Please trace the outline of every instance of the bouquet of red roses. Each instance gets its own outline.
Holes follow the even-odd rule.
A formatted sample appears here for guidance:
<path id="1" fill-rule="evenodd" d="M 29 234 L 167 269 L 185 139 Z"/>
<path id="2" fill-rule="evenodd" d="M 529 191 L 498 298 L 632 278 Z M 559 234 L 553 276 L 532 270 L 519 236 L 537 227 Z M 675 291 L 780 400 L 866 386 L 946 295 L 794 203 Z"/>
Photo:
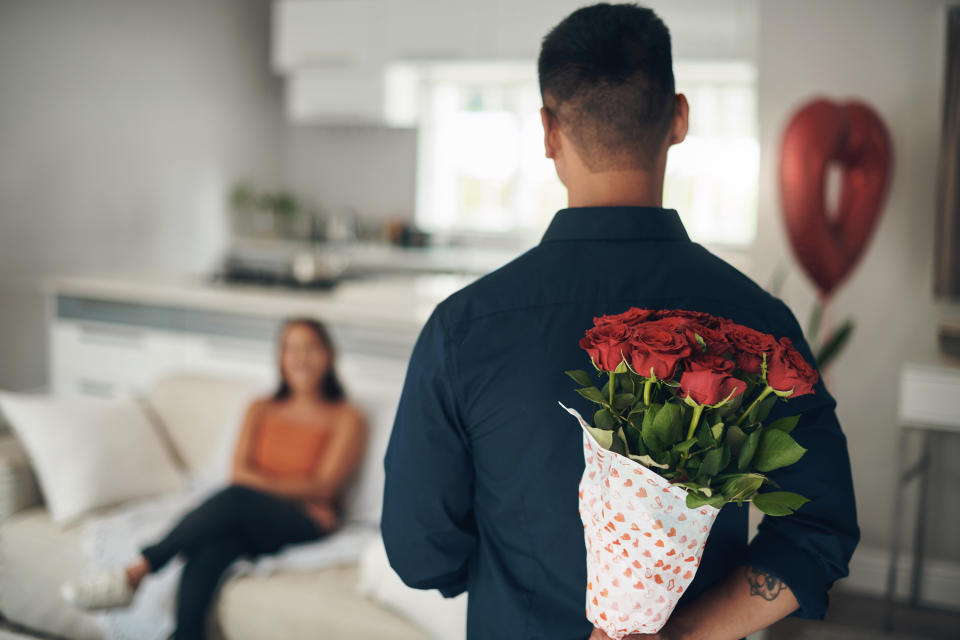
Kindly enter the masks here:
<path id="1" fill-rule="evenodd" d="M 580 385 L 576 392 L 596 405 L 591 426 L 574 409 L 563 407 L 577 418 L 582 428 L 586 466 L 579 487 L 580 511 L 588 554 L 587 618 L 615 640 L 631 633 L 656 633 L 663 625 L 696 572 L 707 537 L 721 507 L 728 502 L 751 502 L 769 516 L 788 515 L 808 501 L 801 495 L 784 491 L 759 491 L 768 485 L 777 486 L 764 474 L 796 462 L 806 451 L 790 435 L 800 415 L 764 422 L 776 401 L 812 393 L 819 375 L 790 342 L 710 314 L 683 309 L 653 310 L 633 307 L 623 313 L 598 317 L 578 344 L 588 353 L 596 371 L 572 370 L 564 372 Z M 605 382 L 599 387 L 593 382 L 596 375 Z"/>

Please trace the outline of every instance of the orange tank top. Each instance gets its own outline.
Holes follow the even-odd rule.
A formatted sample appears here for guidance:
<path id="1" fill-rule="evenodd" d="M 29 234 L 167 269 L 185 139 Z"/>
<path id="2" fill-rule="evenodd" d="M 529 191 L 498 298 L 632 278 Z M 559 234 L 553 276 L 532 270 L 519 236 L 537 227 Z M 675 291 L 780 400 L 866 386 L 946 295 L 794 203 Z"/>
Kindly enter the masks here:
<path id="1" fill-rule="evenodd" d="M 295 420 L 268 414 L 262 418 L 258 427 L 252 453 L 252 460 L 258 469 L 267 474 L 278 476 L 294 476 L 305 477 L 311 475 L 330 436 L 330 428 L 312 421 Z"/>

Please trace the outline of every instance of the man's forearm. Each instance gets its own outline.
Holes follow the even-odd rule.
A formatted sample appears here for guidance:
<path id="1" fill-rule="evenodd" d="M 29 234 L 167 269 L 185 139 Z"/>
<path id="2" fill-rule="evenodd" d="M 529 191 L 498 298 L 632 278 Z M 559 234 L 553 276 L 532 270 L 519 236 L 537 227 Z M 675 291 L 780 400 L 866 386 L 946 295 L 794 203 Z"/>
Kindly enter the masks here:
<path id="1" fill-rule="evenodd" d="M 798 602 L 788 587 L 776 577 L 762 569 L 744 566 L 735 570 L 725 579 L 685 606 L 675 611 L 661 632 L 662 637 L 671 640 L 738 640 L 785 617 L 798 608 Z"/>

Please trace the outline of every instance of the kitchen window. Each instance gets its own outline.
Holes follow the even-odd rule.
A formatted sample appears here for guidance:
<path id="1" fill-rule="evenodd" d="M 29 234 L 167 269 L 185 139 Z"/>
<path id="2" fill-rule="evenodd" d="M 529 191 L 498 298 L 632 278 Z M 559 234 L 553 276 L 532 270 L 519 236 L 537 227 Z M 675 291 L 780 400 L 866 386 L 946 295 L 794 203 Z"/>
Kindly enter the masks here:
<path id="1" fill-rule="evenodd" d="M 417 111 L 419 125 L 416 224 L 438 235 L 537 240 L 556 211 L 566 206 L 566 191 L 556 176 L 552 161 L 545 157 L 539 110 L 541 103 L 534 64 L 525 62 L 459 62 L 422 65 L 416 73 L 415 89 L 404 96 L 408 107 Z M 741 61 L 675 61 L 676 88 L 687 95 L 690 105 L 690 128 L 686 140 L 669 151 L 664 191 L 664 206 L 677 209 L 693 241 L 734 250 L 749 247 L 756 232 L 759 145 L 757 140 L 755 72 L 753 64 Z M 394 107 L 403 111 L 404 100 L 393 100 Z"/>

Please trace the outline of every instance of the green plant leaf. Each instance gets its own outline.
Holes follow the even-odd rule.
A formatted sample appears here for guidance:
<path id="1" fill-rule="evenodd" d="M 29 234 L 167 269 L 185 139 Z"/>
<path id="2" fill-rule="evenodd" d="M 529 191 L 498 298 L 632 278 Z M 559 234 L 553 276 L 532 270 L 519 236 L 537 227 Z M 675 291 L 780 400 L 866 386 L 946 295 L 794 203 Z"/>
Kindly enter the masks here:
<path id="1" fill-rule="evenodd" d="M 607 400 L 600 391 L 594 386 L 580 388 L 575 391 L 585 398 L 593 402 L 600 404 L 606 404 Z"/>
<path id="2" fill-rule="evenodd" d="M 798 415 L 781 418 L 769 424 L 766 428 L 779 430 L 789 434 L 792 432 L 801 417 Z"/>
<path id="3" fill-rule="evenodd" d="M 603 407 L 594 412 L 594 424 L 597 428 L 611 430 L 615 428 L 617 424 L 615 418 L 608 408 Z"/>
<path id="4" fill-rule="evenodd" d="M 686 498 L 686 506 L 689 508 L 698 508 L 705 505 L 709 505 L 720 509 L 727 501 L 725 497 L 721 494 L 715 494 L 710 497 L 705 496 L 698 492 L 688 492 Z"/>
<path id="5" fill-rule="evenodd" d="M 790 515 L 804 504 L 810 500 L 796 493 L 781 491 L 774 492 L 759 493 L 752 500 L 759 510 L 768 515 L 775 516 L 779 516 Z"/>
<path id="6" fill-rule="evenodd" d="M 740 451 L 743 444 L 747 437 L 746 433 L 738 426 L 735 425 L 728 428 L 724 439 L 725 443 L 729 445 L 733 454 L 738 454 Z"/>
<path id="7" fill-rule="evenodd" d="M 625 456 L 628 455 L 628 449 L 627 442 L 620 428 L 618 428 L 612 431 L 613 435 L 610 450 Z"/>
<path id="8" fill-rule="evenodd" d="M 748 470 L 757 448 L 762 432 L 759 428 L 750 433 L 744 441 L 738 454 L 737 466 L 740 471 L 744 471 Z"/>
<path id="9" fill-rule="evenodd" d="M 618 393 L 614 395 L 613 406 L 614 410 L 621 411 L 629 407 L 634 403 L 634 397 L 632 393 Z"/>
<path id="10" fill-rule="evenodd" d="M 770 394 L 759 403 L 755 409 L 755 421 L 763 421 L 769 414 L 777 400 L 777 396 L 774 394 Z"/>
<path id="11" fill-rule="evenodd" d="M 766 429 L 761 431 L 760 440 L 753 461 L 754 468 L 762 472 L 767 472 L 796 463 L 807 450 L 801 446 L 788 434 L 779 430 Z"/>
<path id="12" fill-rule="evenodd" d="M 724 484 L 721 491 L 728 501 L 735 501 L 739 503 L 746 499 L 750 498 L 762 485 L 764 481 L 764 476 L 760 474 L 742 474 L 730 478 Z"/>
<path id="13" fill-rule="evenodd" d="M 615 367 L 614 372 L 616 374 L 621 374 L 627 372 L 627 366 L 625 363 L 625 361 L 621 360 L 621 362 Z"/>
<path id="14" fill-rule="evenodd" d="M 563 372 L 583 387 L 593 386 L 593 381 L 587 372 L 583 370 L 568 370 Z"/>
<path id="15" fill-rule="evenodd" d="M 659 463 L 655 460 L 649 455 L 638 455 L 630 454 L 629 457 L 634 460 L 639 462 L 645 466 L 650 467 L 664 468 L 668 468 L 670 465 Z"/>
<path id="16" fill-rule="evenodd" d="M 718 422 L 711 427 L 711 431 L 715 441 L 719 442 L 721 436 L 723 432 L 724 427 L 723 422 Z"/>
<path id="17" fill-rule="evenodd" d="M 608 450 L 611 448 L 613 441 L 613 431 L 596 428 L 588 425 L 587 428 L 601 447 Z"/>
<path id="18" fill-rule="evenodd" d="M 661 410 L 658 411 L 653 422 L 653 427 L 658 436 L 664 444 L 664 448 L 668 448 L 681 439 L 682 435 L 682 410 L 679 404 L 673 403 L 666 403 Z"/>
<path id="19" fill-rule="evenodd" d="M 722 449 L 712 449 L 705 454 L 699 471 L 698 478 L 705 479 L 703 484 L 709 484 L 708 479 L 718 474 L 722 468 L 721 464 L 723 456 Z"/>
<path id="20" fill-rule="evenodd" d="M 666 448 L 654 427 L 654 421 L 657 413 L 662 409 L 663 405 L 656 404 L 652 404 L 644 414 L 641 426 L 643 443 L 652 451 L 661 451 Z"/>
<path id="21" fill-rule="evenodd" d="M 826 339 L 815 355 L 815 359 L 817 368 L 822 370 L 827 368 L 831 361 L 840 353 L 852 334 L 854 327 L 854 323 L 852 319 L 848 318 Z"/>
<path id="22" fill-rule="evenodd" d="M 684 452 L 689 450 L 693 446 L 697 444 L 697 438 L 692 438 L 676 444 L 672 447 L 672 451 L 680 452 Z"/>
<path id="23" fill-rule="evenodd" d="M 636 393 L 636 388 L 633 376 L 634 375 L 630 373 L 626 373 L 625 375 L 618 375 L 618 381 L 619 387 L 625 392 L 632 394 Z"/>

